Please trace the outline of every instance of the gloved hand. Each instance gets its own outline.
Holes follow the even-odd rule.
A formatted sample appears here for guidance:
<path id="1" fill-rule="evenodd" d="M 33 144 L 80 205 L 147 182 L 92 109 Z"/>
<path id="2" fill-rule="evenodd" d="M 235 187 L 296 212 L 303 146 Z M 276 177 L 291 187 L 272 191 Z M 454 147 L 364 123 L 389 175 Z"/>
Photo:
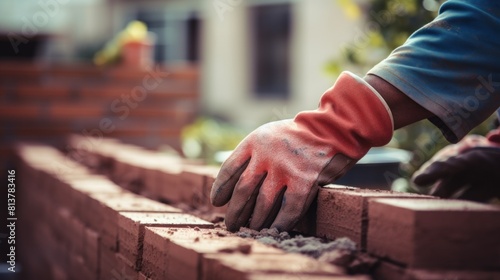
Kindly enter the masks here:
<path id="1" fill-rule="evenodd" d="M 281 231 L 291 230 L 307 210 L 315 197 L 320 186 L 331 183 L 341 176 L 372 147 L 384 145 L 390 141 L 393 131 L 393 120 L 388 106 L 379 94 L 363 80 L 351 73 L 343 72 L 333 87 L 326 91 L 322 97 L 318 110 L 300 112 L 294 119 L 278 121 L 263 125 L 247 136 L 223 164 L 212 188 L 211 201 L 214 206 L 221 206 L 229 202 L 226 218 L 227 230 L 236 231 L 242 226 L 248 226 L 253 229 L 260 229 L 265 227 L 276 228 Z"/>
<path id="2" fill-rule="evenodd" d="M 430 194 L 442 197 L 449 197 L 465 199 L 477 201 L 486 201 L 496 196 L 500 196 L 500 130 L 496 130 L 491 132 L 485 137 L 475 135 L 467 136 L 457 144 L 447 146 L 440 151 L 420 168 L 413 176 L 413 182 L 420 187 L 430 187 Z"/>

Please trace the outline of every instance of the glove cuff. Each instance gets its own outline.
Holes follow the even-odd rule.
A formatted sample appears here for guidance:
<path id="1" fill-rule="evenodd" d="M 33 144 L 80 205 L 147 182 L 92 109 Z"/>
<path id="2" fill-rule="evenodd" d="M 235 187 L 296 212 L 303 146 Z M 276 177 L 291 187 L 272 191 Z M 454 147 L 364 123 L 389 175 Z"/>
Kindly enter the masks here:
<path id="1" fill-rule="evenodd" d="M 489 141 L 500 145 L 500 129 L 496 129 L 489 132 L 486 137 Z"/>
<path id="2" fill-rule="evenodd" d="M 317 140 L 335 147 L 337 153 L 341 153 L 354 159 L 360 159 L 372 147 L 386 145 L 393 135 L 394 125 L 392 114 L 388 105 L 378 92 L 364 80 L 350 72 L 343 72 L 339 77 L 334 85 L 323 94 L 318 110 L 301 112 L 295 118 L 295 122 L 300 126 L 304 126 L 315 135 Z"/>

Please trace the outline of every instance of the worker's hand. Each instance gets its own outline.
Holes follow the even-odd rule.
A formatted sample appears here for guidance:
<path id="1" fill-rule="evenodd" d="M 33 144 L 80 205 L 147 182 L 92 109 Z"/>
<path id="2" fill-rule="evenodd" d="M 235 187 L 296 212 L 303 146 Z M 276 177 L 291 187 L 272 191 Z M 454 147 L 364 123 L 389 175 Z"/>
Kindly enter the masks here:
<path id="1" fill-rule="evenodd" d="M 462 141 L 457 144 L 448 146 L 441 150 L 430 160 L 421 167 L 413 176 L 413 181 L 417 186 L 430 188 L 430 194 L 442 197 L 449 197 L 466 199 L 478 201 L 486 201 L 496 196 L 500 196 L 500 130 L 495 130 L 486 137 L 473 135 L 465 137 Z"/>
<path id="2" fill-rule="evenodd" d="M 293 119 L 269 123 L 260 127 L 245 138 L 223 164 L 212 188 L 211 199 L 213 205 L 220 206 L 230 202 L 226 215 L 226 225 L 229 230 L 236 231 L 242 226 L 248 226 L 253 229 L 268 227 L 276 228 L 281 231 L 291 230 L 304 214 L 315 197 L 320 186 L 333 182 L 342 175 L 373 146 L 385 145 L 391 138 L 393 130 L 392 116 L 385 102 L 376 91 L 363 80 L 353 74 L 344 72 L 333 87 L 324 94 L 317 110 L 301 112 Z"/>

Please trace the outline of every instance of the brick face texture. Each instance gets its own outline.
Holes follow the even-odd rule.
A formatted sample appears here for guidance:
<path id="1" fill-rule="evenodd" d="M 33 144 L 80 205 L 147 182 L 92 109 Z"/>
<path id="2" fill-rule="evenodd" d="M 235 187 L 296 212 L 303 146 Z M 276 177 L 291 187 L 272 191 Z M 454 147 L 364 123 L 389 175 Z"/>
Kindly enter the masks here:
<path id="1" fill-rule="evenodd" d="M 45 145 L 19 144 L 15 152 L 19 184 L 19 258 L 23 265 L 22 279 L 182 279 L 253 279 L 257 280 L 294 279 L 421 279 L 458 279 L 475 280 L 500 279 L 499 208 L 456 200 L 441 200 L 415 195 L 331 185 L 320 189 L 316 206 L 310 210 L 297 229 L 304 232 L 330 238 L 348 236 L 357 243 L 358 248 L 379 259 L 379 265 L 368 275 L 347 276 L 344 269 L 300 255 L 287 253 L 250 239 L 243 239 L 213 224 L 159 201 L 166 201 L 194 209 L 197 214 L 213 211 L 224 213 L 226 208 L 213 208 L 208 201 L 211 186 L 217 174 L 217 168 L 194 165 L 182 159 L 158 154 L 111 139 L 100 139 L 99 145 L 88 145 L 89 141 L 97 140 L 75 135 L 67 140 L 72 153 L 64 154 L 54 148 Z"/>
<path id="2" fill-rule="evenodd" d="M 6 133 L 0 135 L 0 146 L 10 146 L 21 140 L 38 141 L 62 147 L 64 143 L 64 137 L 70 133 L 77 133 L 100 137 L 115 137 L 131 143 L 154 149 L 166 144 L 180 151 L 180 136 L 181 128 L 193 120 L 197 112 L 199 96 L 197 68 L 191 67 L 181 67 L 165 69 L 156 68 L 151 71 L 135 71 L 124 68 L 104 69 L 82 65 L 65 66 L 57 65 L 39 65 L 30 63 L 1 61 L 0 66 L 0 125 Z M 145 98 L 141 100 L 132 98 L 133 88 L 142 87 L 144 77 L 152 77 Z M 7 166 L 3 157 L 0 162 L 1 167 Z M 128 103 L 122 100 L 128 97 Z"/>
<path id="3" fill-rule="evenodd" d="M 368 233 L 368 251 L 376 255 L 388 258 L 413 268 L 434 269 L 441 268 L 460 270 L 468 269 L 487 270 L 500 270 L 500 264 L 500 217 L 500 208 L 471 202 L 447 200 L 395 200 L 378 199 L 370 202 L 369 210 L 370 222 Z"/>
<path id="4" fill-rule="evenodd" d="M 414 194 L 380 190 L 359 189 L 337 185 L 330 185 L 320 189 L 318 196 L 318 205 L 316 221 L 316 235 L 333 239 L 340 237 L 348 237 L 354 241 L 364 250 L 366 247 L 366 234 L 368 227 L 368 202 L 374 198 L 396 198 L 400 199 L 407 198 L 429 198 L 429 196 L 423 196 Z"/>

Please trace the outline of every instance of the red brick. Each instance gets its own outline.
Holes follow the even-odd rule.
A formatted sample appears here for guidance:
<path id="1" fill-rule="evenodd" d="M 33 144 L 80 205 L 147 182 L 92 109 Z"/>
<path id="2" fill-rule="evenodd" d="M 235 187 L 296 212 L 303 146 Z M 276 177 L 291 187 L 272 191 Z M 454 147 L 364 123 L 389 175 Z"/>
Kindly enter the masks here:
<path id="1" fill-rule="evenodd" d="M 203 268 L 202 280 L 245 279 L 251 274 L 261 274 L 265 273 L 282 274 L 290 274 L 294 275 L 298 274 L 309 275 L 328 275 L 332 276 L 345 274 L 341 268 L 318 261 L 308 257 L 296 254 L 286 254 L 278 256 L 270 254 L 252 254 L 248 255 L 238 254 L 218 254 L 214 255 L 208 255 L 204 256 L 202 270 Z"/>
<path id="2" fill-rule="evenodd" d="M 453 271 L 441 270 L 432 270 L 410 269 L 391 263 L 383 261 L 381 261 L 377 266 L 373 273 L 374 279 L 393 280 L 418 280 L 416 279 L 431 280 L 456 279 L 465 280 L 487 280 L 500 279 L 500 272 L 488 271 L 467 271 L 457 270 Z"/>
<path id="3" fill-rule="evenodd" d="M 60 84 L 32 84 L 30 85 L 19 85 L 17 88 L 17 97 L 21 99 L 26 99 L 31 100 L 36 99 L 49 100 L 53 100 L 54 98 L 59 99 L 68 99 L 69 97 L 70 88 L 68 86 Z"/>
<path id="4" fill-rule="evenodd" d="M 356 275 L 354 276 L 350 275 L 328 276 L 313 275 L 297 274 L 255 274 L 251 273 L 253 274 L 248 275 L 246 279 L 251 280 L 300 280 L 304 279 L 313 280 L 371 280 L 372 278 L 367 275 Z"/>
<path id="5" fill-rule="evenodd" d="M 100 247 L 99 243 L 100 243 L 99 235 L 96 231 L 86 228 L 84 238 L 84 247 L 82 252 L 82 256 L 86 266 L 88 267 L 91 272 L 97 275 L 99 271 L 99 251 Z"/>
<path id="6" fill-rule="evenodd" d="M 126 96 L 131 94 L 132 90 L 135 86 L 123 85 L 114 83 L 110 84 L 91 86 L 82 86 L 79 91 L 80 98 L 85 99 L 93 99 L 98 100 L 101 102 L 104 100 L 111 100 L 115 99 L 117 100 L 121 100 L 122 96 Z M 127 106 L 125 102 L 121 101 L 123 102 L 123 106 Z"/>
<path id="7" fill-rule="evenodd" d="M 101 235 L 102 244 L 108 248 L 116 250 L 118 239 L 118 228 L 119 212 L 147 212 L 170 213 L 178 213 L 180 210 L 171 206 L 130 193 L 124 194 L 91 194 L 88 199 L 87 209 L 91 210 L 87 219 L 91 221 L 91 226 L 98 231 Z"/>
<path id="8" fill-rule="evenodd" d="M 249 246 L 252 253 L 269 254 L 275 254 L 279 255 L 283 253 L 282 251 L 262 244 L 254 240 L 241 238 L 221 229 L 215 229 L 191 228 L 187 229 L 179 228 L 146 227 L 145 231 L 142 270 L 146 275 L 154 279 L 197 279 L 198 269 L 201 266 L 203 254 L 216 254 L 225 250 L 232 250 L 236 251 L 243 246 Z"/>
<path id="9" fill-rule="evenodd" d="M 182 188 L 180 176 L 182 172 L 182 167 L 176 164 L 172 164 L 172 165 L 160 167 L 157 176 L 159 183 L 159 187 L 157 188 L 158 194 L 160 198 L 169 202 L 178 203 L 182 201 Z"/>
<path id="10" fill-rule="evenodd" d="M 143 248 L 143 255 L 141 267 L 141 270 L 144 275 L 153 279 L 165 279 L 166 275 L 167 263 L 166 261 L 167 257 L 167 247 L 168 239 L 166 236 L 166 231 L 162 228 L 149 227 L 145 227 L 144 233 Z"/>
<path id="11" fill-rule="evenodd" d="M 4 104 L 0 105 L 0 119 L 2 118 L 19 120 L 20 119 L 30 119 L 39 118 L 41 113 L 41 109 L 39 105 L 35 104 L 19 104 Z"/>
<path id="12" fill-rule="evenodd" d="M 18 124 L 18 126 L 14 128 L 14 133 L 19 137 L 33 137 L 31 138 L 40 137 L 47 137 L 64 136 L 72 132 L 72 129 L 69 124 L 61 124 L 47 123 L 42 126 L 39 124 Z"/>
<path id="13" fill-rule="evenodd" d="M 369 202 L 369 209 L 368 252 L 378 256 L 384 257 L 406 265 L 411 268 L 433 269 L 486 270 L 498 270 L 500 266 L 500 240 L 497 236 L 500 236 L 500 208 L 488 205 L 458 200 L 426 200 L 414 199 L 400 200 L 378 199 Z"/>
<path id="14" fill-rule="evenodd" d="M 119 235 L 120 253 L 132 263 L 139 271 L 142 260 L 142 252 L 145 229 L 146 226 L 177 227 L 191 227 L 210 228 L 214 225 L 210 223 L 188 214 L 174 213 L 120 213 L 119 222 Z"/>
<path id="15" fill-rule="evenodd" d="M 51 279 L 56 280 L 62 280 L 71 279 L 63 268 L 58 265 L 54 263 L 53 262 L 50 266 L 50 269 Z M 45 272 L 42 275 L 47 273 Z"/>
<path id="16" fill-rule="evenodd" d="M 101 246 L 99 254 L 99 280 L 108 280 L 113 279 L 120 280 L 124 278 L 119 278 L 122 272 L 118 268 L 117 254 L 113 251 L 108 249 Z"/>
<path id="17" fill-rule="evenodd" d="M 138 275 L 138 280 L 150 280 L 155 278 L 150 278 L 146 276 L 146 275 L 141 272 L 139 272 Z"/>
<path id="18" fill-rule="evenodd" d="M 117 264 L 116 271 L 111 273 L 113 274 L 120 275 L 120 277 L 118 277 L 114 276 L 118 279 L 116 280 L 127 279 L 134 279 L 134 280 L 138 278 L 138 271 L 134 268 L 134 264 L 130 262 L 121 254 L 119 252 L 116 256 Z"/>
<path id="19" fill-rule="evenodd" d="M 75 280 L 80 280 L 97 279 L 97 274 L 90 271 L 89 269 L 84 262 L 84 261 L 80 256 L 72 255 L 70 257 L 70 264 L 68 272 L 68 279 Z"/>
<path id="20" fill-rule="evenodd" d="M 67 199 L 71 204 L 70 208 L 76 216 L 82 219 L 86 224 L 90 225 L 94 228 L 99 226 L 99 217 L 92 216 L 97 209 L 89 209 L 90 199 L 89 195 L 96 195 L 100 194 L 105 195 L 119 195 L 127 192 L 122 189 L 102 176 L 93 175 L 79 179 L 76 178 L 64 180 L 68 186 L 69 194 Z"/>
<path id="21" fill-rule="evenodd" d="M 347 237 L 356 242 L 361 250 L 364 250 L 366 246 L 366 233 L 368 225 L 367 211 L 368 207 L 368 201 L 373 198 L 429 198 L 429 196 L 423 196 L 414 194 L 388 191 L 384 190 L 358 189 L 335 185 L 330 185 L 319 189 L 318 199 L 316 225 L 316 233 L 318 236 L 333 239 L 340 237 Z"/>
<path id="22" fill-rule="evenodd" d="M 56 119 L 63 118 L 91 118 L 102 117 L 104 112 L 101 103 L 94 104 L 72 103 L 52 103 L 49 108 L 49 116 Z"/>

